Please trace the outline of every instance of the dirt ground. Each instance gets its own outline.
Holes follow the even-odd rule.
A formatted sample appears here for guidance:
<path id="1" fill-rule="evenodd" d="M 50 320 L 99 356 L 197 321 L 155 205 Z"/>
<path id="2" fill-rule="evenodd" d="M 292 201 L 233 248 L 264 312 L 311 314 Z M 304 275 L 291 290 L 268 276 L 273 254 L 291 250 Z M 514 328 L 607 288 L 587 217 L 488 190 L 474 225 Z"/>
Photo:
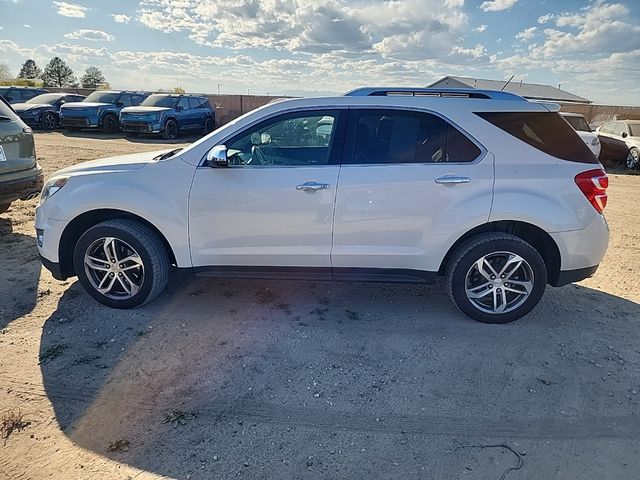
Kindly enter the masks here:
<path id="1" fill-rule="evenodd" d="M 0 416 L 20 412 L 26 425 L 0 441 L 0 479 L 286 478 L 583 479 L 640 479 L 640 176 L 612 175 L 607 216 L 613 231 L 609 251 L 596 275 L 579 284 L 548 290 L 536 311 L 512 325 L 492 326 L 473 322 L 456 311 L 440 286 L 242 280 L 174 279 L 163 295 L 147 307 L 132 311 L 109 310 L 93 301 L 74 280 L 58 283 L 40 266 L 35 245 L 33 215 L 36 201 L 18 202 L 0 218 Z M 147 140 L 41 133 L 36 138 L 38 156 L 47 173 L 76 162 L 123 153 L 167 148 Z"/>

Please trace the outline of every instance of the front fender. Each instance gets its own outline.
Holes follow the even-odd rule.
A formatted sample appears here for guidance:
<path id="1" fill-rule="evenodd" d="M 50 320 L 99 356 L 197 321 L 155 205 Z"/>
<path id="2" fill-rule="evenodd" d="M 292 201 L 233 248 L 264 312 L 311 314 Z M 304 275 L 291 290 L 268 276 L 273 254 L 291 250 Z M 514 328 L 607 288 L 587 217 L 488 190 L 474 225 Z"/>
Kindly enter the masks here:
<path id="1" fill-rule="evenodd" d="M 139 170 L 128 170 L 72 175 L 65 186 L 41 206 L 42 213 L 48 218 L 54 221 L 69 222 L 83 213 L 104 209 L 117 210 L 137 215 L 155 226 L 165 237 L 173 251 L 179 267 L 190 267 L 188 223 L 188 193 L 195 169 L 190 165 L 178 159 L 150 164 Z"/>

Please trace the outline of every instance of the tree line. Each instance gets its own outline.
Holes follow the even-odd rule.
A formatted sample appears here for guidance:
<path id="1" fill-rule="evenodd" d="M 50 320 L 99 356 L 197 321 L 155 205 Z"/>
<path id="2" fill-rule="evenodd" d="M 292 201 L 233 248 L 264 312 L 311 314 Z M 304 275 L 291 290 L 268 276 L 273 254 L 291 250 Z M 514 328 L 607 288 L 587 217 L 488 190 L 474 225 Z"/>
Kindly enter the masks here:
<path id="1" fill-rule="evenodd" d="M 43 70 L 36 63 L 33 59 L 28 59 L 23 63 L 17 78 L 20 79 L 34 80 L 41 79 L 43 87 L 69 87 L 76 88 L 80 86 L 83 88 L 91 88 L 108 87 L 107 81 L 99 68 L 92 66 L 87 68 L 79 81 L 74 74 L 73 70 L 59 57 L 56 56 L 50 60 Z M 10 78 L 9 69 L 4 63 L 0 67 L 0 78 Z"/>

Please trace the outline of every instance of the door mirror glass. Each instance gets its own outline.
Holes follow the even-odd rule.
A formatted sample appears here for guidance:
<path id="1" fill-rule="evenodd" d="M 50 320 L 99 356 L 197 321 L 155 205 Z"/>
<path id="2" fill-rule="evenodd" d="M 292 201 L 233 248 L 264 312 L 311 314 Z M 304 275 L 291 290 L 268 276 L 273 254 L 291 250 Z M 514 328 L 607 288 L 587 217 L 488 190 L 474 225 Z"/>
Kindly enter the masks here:
<path id="1" fill-rule="evenodd" d="M 207 162 L 210 167 L 228 167 L 227 151 L 227 147 L 224 145 L 217 145 L 211 149 L 207 155 Z"/>
<path id="2" fill-rule="evenodd" d="M 622 132 L 622 135 L 621 133 L 622 138 L 626 138 L 628 136 L 627 132 Z"/>

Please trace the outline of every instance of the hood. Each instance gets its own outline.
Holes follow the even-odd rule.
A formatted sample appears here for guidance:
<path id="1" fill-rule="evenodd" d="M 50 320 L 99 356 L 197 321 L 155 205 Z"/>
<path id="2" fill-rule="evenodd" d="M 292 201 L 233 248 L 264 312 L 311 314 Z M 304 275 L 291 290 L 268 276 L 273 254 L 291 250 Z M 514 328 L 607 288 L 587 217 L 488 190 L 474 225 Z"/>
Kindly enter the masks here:
<path id="1" fill-rule="evenodd" d="M 123 172 L 137 170 L 141 169 L 150 163 L 155 163 L 154 157 L 173 149 L 166 149 L 164 150 L 124 155 L 84 162 L 65 168 L 56 172 L 54 176 L 63 175 L 74 175 L 91 174 L 105 172 Z"/>
<path id="2" fill-rule="evenodd" d="M 62 109 L 80 109 L 96 107 L 107 106 L 112 105 L 107 103 L 93 102 L 71 102 L 65 103 L 62 107 Z"/>
<path id="3" fill-rule="evenodd" d="M 12 108 L 18 113 L 30 110 L 32 109 L 45 108 L 51 107 L 51 105 L 49 104 L 36 104 L 22 103 L 18 103 L 16 104 L 12 104 Z"/>
<path id="4" fill-rule="evenodd" d="M 167 107 L 143 106 L 132 106 L 130 107 L 126 107 L 121 110 L 121 113 L 126 113 L 141 114 L 152 113 L 163 112 L 172 109 Z"/>

